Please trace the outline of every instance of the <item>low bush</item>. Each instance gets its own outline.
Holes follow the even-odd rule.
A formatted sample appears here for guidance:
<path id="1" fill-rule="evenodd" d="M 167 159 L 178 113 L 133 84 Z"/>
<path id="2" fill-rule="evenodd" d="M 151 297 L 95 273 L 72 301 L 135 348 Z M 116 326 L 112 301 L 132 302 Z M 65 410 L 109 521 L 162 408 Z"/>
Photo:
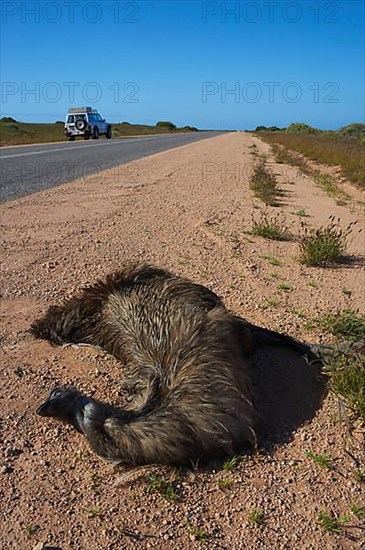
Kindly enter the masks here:
<path id="1" fill-rule="evenodd" d="M 156 123 L 156 127 L 165 127 L 171 130 L 172 130 L 176 129 L 176 125 L 169 121 L 159 121 Z"/>

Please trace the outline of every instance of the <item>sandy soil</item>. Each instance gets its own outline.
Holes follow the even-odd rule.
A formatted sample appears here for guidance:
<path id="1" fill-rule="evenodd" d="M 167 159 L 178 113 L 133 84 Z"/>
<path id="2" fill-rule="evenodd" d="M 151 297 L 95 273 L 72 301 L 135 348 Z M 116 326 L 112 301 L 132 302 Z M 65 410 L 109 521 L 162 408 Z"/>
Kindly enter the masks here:
<path id="1" fill-rule="evenodd" d="M 354 473 L 365 462 L 363 433 L 359 430 L 350 440 L 344 424 L 338 422 L 337 401 L 330 395 L 323 397 L 323 387 L 312 370 L 300 358 L 274 350 L 261 350 L 255 359 L 263 376 L 257 382 L 258 407 L 265 419 L 262 452 L 256 457 L 246 456 L 233 471 L 181 473 L 168 469 L 147 468 L 122 481 L 119 472 L 94 457 L 81 436 L 70 428 L 35 416 L 34 409 L 53 385 L 71 383 L 91 395 L 116 404 L 121 403 L 120 386 L 122 367 L 112 357 L 89 348 L 58 348 L 34 339 L 26 332 L 32 321 L 43 313 L 47 307 L 130 260 L 150 261 L 209 286 L 223 298 L 228 307 L 249 320 L 309 341 L 319 341 L 322 335 L 304 330 L 305 322 L 332 309 L 351 307 L 365 312 L 364 282 L 364 233 L 354 232 L 348 249 L 352 259 L 346 265 L 329 269 L 308 268 L 297 263 L 298 242 L 271 242 L 248 234 L 253 220 L 264 208 L 249 190 L 248 179 L 253 162 L 249 147 L 255 142 L 261 152 L 270 152 L 269 146 L 244 133 L 232 133 L 165 152 L 44 192 L 6 203 L 1 208 L 2 246 L 1 293 L 1 346 L 0 447 L 2 455 L 0 496 L 1 548 L 117 549 L 132 548 L 283 548 L 360 548 L 363 531 L 351 510 L 353 504 L 364 505 L 363 487 Z M 317 226 L 327 222 L 330 215 L 339 216 L 343 226 L 358 219 L 360 227 L 365 225 L 357 191 L 347 205 L 339 205 L 293 167 L 275 164 L 271 156 L 270 162 L 284 192 L 279 208 L 274 209 L 296 235 L 302 219 L 293 213 L 305 208 L 307 223 Z M 350 517 L 342 534 L 329 534 L 317 523 L 320 510 Z M 177 500 L 167 500 L 145 477 L 152 473 L 175 481 Z M 325 471 L 304 455 L 304 450 L 332 455 L 334 468 Z M 249 519 L 252 509 L 263 510 L 267 521 L 259 527 Z M 291 285 L 289 292 L 277 289 L 282 282 Z M 280 259 L 280 265 L 271 265 L 269 257 Z"/>

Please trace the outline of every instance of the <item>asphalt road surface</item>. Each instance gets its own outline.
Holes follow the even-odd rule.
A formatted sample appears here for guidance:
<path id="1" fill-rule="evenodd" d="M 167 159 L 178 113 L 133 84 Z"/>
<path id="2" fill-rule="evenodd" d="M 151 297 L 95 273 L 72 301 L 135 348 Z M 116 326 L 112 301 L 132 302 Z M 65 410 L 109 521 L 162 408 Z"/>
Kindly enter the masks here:
<path id="1" fill-rule="evenodd" d="M 85 141 L 63 142 L 30 146 L 5 147 L 0 149 L 0 170 L 1 176 L 0 201 L 6 201 L 60 185 L 64 183 L 156 153 L 222 134 L 222 132 L 207 131 L 182 134 L 168 134 L 152 136 L 127 138 L 107 140 L 101 138 L 97 141 Z"/>

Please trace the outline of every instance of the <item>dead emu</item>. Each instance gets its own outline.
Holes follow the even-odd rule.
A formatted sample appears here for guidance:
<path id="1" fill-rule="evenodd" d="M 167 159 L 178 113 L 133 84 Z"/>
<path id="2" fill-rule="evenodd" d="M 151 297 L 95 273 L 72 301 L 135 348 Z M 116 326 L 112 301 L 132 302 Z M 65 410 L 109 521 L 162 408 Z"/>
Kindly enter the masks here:
<path id="1" fill-rule="evenodd" d="M 130 373 L 129 382 L 140 387 L 140 393 L 128 409 L 117 409 L 85 396 L 72 388 L 56 389 L 38 409 L 38 414 L 61 419 L 71 424 L 86 437 L 96 454 L 109 462 L 136 465 L 151 463 L 168 464 L 184 464 L 197 461 L 204 462 L 223 459 L 238 452 L 246 445 L 256 446 L 255 424 L 256 420 L 251 391 L 248 358 L 252 348 L 250 325 L 227 311 L 218 297 L 207 288 L 153 267 L 132 265 L 83 290 L 80 294 L 61 305 L 51 307 L 43 318 L 33 323 L 31 331 L 36 337 L 47 339 L 55 343 L 86 343 L 99 346 L 125 363 Z"/>

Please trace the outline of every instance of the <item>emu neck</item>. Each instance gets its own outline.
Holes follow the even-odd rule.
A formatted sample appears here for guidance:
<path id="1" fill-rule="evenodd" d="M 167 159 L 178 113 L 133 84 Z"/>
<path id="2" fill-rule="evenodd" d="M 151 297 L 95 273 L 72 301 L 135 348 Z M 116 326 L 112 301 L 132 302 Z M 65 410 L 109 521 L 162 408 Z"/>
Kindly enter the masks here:
<path id="1" fill-rule="evenodd" d="M 86 398 L 78 415 L 78 419 L 82 428 L 83 433 L 87 433 L 89 428 L 98 428 L 107 421 L 112 419 L 116 419 L 121 423 L 128 423 L 137 416 L 134 412 L 125 410 L 121 408 L 117 408 L 110 405 L 95 400 L 91 398 Z"/>

